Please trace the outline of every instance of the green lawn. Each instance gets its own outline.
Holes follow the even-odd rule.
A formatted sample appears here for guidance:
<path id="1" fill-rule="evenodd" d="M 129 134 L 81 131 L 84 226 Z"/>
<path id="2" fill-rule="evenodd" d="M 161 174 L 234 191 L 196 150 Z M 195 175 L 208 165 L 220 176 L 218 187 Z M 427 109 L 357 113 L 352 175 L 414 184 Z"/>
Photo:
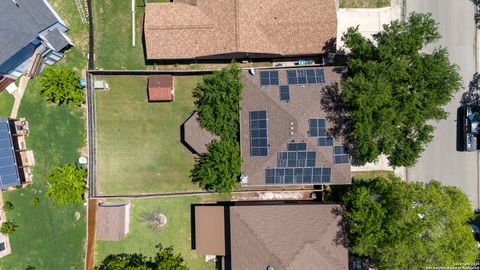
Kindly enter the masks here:
<path id="1" fill-rule="evenodd" d="M 153 256 L 155 253 L 155 246 L 160 243 L 165 246 L 173 246 L 175 253 L 181 253 L 189 267 L 193 270 L 215 269 L 213 264 L 209 264 L 205 263 L 204 258 L 196 255 L 195 251 L 191 249 L 191 227 L 190 208 L 191 204 L 200 202 L 201 197 L 195 197 L 158 198 L 140 199 L 133 200 L 130 219 L 130 232 L 125 239 L 117 241 L 97 241 L 96 246 L 96 264 L 98 265 L 104 258 L 110 254 L 121 253 L 142 253 L 147 256 Z M 157 213 L 159 212 L 165 214 L 167 218 L 167 224 L 159 230 L 153 230 L 148 223 L 142 222 L 142 214 Z"/>
<path id="2" fill-rule="evenodd" d="M 339 7 L 342 8 L 378 8 L 390 6 L 390 0 L 340 0 Z"/>
<path id="3" fill-rule="evenodd" d="M 13 219 L 20 226 L 16 232 L 9 237 L 13 253 L 0 260 L 0 269 L 23 269 L 30 265 L 34 266 L 38 269 L 83 269 L 83 247 L 85 239 L 85 211 L 82 204 L 66 207 L 58 207 L 47 200 L 44 196 L 46 185 L 43 179 L 55 165 L 70 162 L 74 162 L 79 155 L 79 150 L 84 144 L 85 133 L 84 120 L 80 109 L 72 106 L 59 106 L 48 104 L 39 94 L 37 82 L 33 80 L 29 83 L 19 111 L 19 117 L 26 117 L 29 122 L 31 131 L 27 139 L 27 145 L 34 153 L 36 164 L 33 168 L 34 181 L 31 187 L 4 192 L 4 199 L 14 202 L 15 210 L 8 215 L 8 219 Z M 33 206 L 32 201 L 35 196 L 41 200 L 39 205 Z M 80 219 L 76 220 L 75 215 L 77 211 L 80 215 Z"/>
<path id="4" fill-rule="evenodd" d="M 180 126 L 185 121 L 195 108 L 192 92 L 198 81 L 202 77 L 180 77 L 175 79 L 175 101 L 168 103 L 147 103 L 147 78 L 143 76 L 111 76 L 105 78 L 110 86 L 110 91 L 97 91 L 95 95 L 96 107 L 97 190 L 99 194 L 130 194 L 198 190 L 198 185 L 192 184 L 189 176 L 194 163 L 194 158 L 190 151 L 180 142 Z"/>
<path id="5" fill-rule="evenodd" d="M 11 95 L 5 90 L 4 92 L 0 93 L 0 117 L 9 117 L 13 106 L 14 101 L 14 97 Z"/>
<path id="6" fill-rule="evenodd" d="M 135 36 L 136 46 L 132 47 L 131 1 L 102 0 L 92 1 L 95 36 L 96 67 L 103 69 L 146 69 L 142 39 L 143 28 L 144 2 L 137 0 L 135 9 L 136 15 L 136 32 Z M 149 0 L 148 2 L 169 2 L 169 0 L 159 0 L 153 1 Z"/>

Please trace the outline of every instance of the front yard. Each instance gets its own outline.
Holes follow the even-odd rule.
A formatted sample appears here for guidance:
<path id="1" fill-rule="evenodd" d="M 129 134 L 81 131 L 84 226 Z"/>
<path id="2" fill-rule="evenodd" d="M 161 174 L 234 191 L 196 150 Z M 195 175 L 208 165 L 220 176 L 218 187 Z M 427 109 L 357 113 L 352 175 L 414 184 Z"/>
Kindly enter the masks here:
<path id="1" fill-rule="evenodd" d="M 95 95 L 96 109 L 97 191 L 98 195 L 151 193 L 199 190 L 198 186 L 192 183 L 190 179 L 190 171 L 193 167 L 194 157 L 188 149 L 180 142 L 180 126 L 189 116 L 195 108 L 192 92 L 201 77 L 175 77 L 175 101 L 168 103 L 149 103 L 147 99 L 147 76 L 111 76 L 104 78 L 110 86 L 110 90 L 104 91 L 97 91 Z"/>
<path id="2" fill-rule="evenodd" d="M 104 258 L 110 254 L 123 253 L 141 253 L 146 256 L 153 256 L 156 251 L 155 246 L 160 243 L 164 246 L 172 246 L 176 254 L 181 253 L 187 265 L 193 270 L 214 270 L 216 265 L 205 263 L 205 257 L 197 255 L 195 251 L 191 249 L 191 204 L 200 203 L 203 197 L 195 196 L 189 197 L 163 198 L 135 199 L 132 202 L 130 221 L 130 232 L 125 239 L 114 241 L 96 241 L 96 265 L 98 265 Z M 161 229 L 154 230 L 151 225 L 143 221 L 142 214 L 161 213 L 166 214 L 167 222 Z M 217 198 L 212 196 L 208 197 Z"/>

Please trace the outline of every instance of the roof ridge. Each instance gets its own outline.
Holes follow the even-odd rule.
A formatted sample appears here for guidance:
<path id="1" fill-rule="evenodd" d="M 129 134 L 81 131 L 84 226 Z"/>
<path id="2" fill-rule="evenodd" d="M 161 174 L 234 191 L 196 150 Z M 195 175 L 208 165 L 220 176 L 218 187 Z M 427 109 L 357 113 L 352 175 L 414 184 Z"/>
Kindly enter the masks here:
<path id="1" fill-rule="evenodd" d="M 258 241 L 264 248 L 264 250 L 267 250 L 269 254 L 283 264 L 282 266 L 285 267 L 288 265 L 285 265 L 281 259 L 275 255 L 261 239 L 259 236 L 253 229 L 249 224 L 239 213 L 234 211 L 229 211 L 232 213 L 236 215 L 239 219 L 244 224 L 248 231 L 252 233 Z M 238 206 L 236 207 L 240 207 L 242 206 Z"/>

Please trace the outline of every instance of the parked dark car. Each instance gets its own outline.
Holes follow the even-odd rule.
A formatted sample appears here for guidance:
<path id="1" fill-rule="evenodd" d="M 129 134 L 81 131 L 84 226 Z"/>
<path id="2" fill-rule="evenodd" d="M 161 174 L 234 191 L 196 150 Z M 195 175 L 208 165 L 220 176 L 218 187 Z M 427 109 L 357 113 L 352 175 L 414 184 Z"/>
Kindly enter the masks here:
<path id="1" fill-rule="evenodd" d="M 480 144 L 479 140 L 480 136 L 480 107 L 462 106 L 459 111 L 460 114 L 458 120 L 461 120 L 461 133 L 462 151 L 470 151 L 468 152 L 480 150 Z"/>

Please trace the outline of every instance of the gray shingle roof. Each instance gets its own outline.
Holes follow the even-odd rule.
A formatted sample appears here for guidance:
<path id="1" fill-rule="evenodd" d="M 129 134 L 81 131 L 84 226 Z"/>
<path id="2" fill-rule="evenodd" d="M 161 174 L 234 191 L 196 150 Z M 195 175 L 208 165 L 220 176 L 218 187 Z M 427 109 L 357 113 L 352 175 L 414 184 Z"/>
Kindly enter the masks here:
<path id="1" fill-rule="evenodd" d="M 52 29 L 54 30 L 49 31 L 45 34 L 45 38 L 52 46 L 55 51 L 59 52 L 70 44 L 69 42 L 61 32 L 57 29 Z"/>
<path id="2" fill-rule="evenodd" d="M 11 0 L 1 0 L 0 5 L 0 65 L 14 55 L 19 50 L 36 38 L 40 32 L 56 23 L 58 20 L 47 5 L 43 0 L 16 0 L 18 6 Z"/>

